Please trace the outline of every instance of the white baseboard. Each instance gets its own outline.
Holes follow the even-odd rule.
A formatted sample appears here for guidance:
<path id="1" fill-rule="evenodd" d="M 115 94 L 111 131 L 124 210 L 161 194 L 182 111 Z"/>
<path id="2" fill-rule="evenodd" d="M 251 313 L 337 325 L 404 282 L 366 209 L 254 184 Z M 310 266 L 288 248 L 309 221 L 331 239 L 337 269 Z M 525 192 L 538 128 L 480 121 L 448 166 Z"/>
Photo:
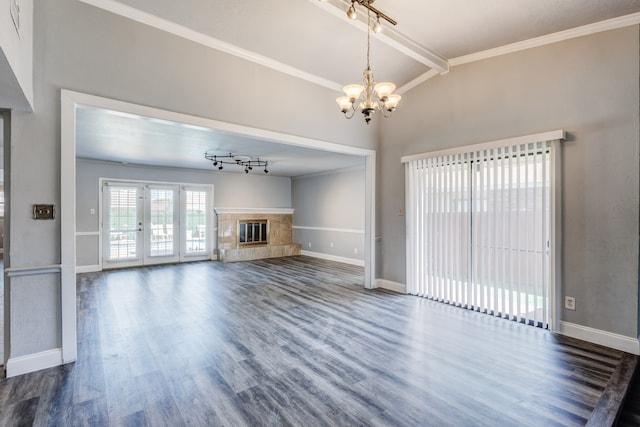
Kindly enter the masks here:
<path id="1" fill-rule="evenodd" d="M 375 284 L 377 288 L 381 288 L 393 291 L 399 293 L 405 294 L 407 293 L 405 284 L 399 283 L 384 279 L 376 279 Z"/>
<path id="2" fill-rule="evenodd" d="M 560 321 L 559 333 L 574 338 L 579 339 L 612 348 L 636 355 L 640 355 L 640 342 L 637 338 L 629 337 L 601 330 L 563 321 Z"/>
<path id="3" fill-rule="evenodd" d="M 364 260 L 361 260 L 343 257 L 327 254 L 308 251 L 302 250 L 300 255 L 303 255 L 323 259 L 333 261 L 359 266 L 365 266 Z"/>
<path id="4" fill-rule="evenodd" d="M 100 265 L 88 265 L 84 266 L 76 266 L 76 273 L 83 273 L 98 272 L 102 271 L 102 266 Z"/>
<path id="5" fill-rule="evenodd" d="M 54 349 L 46 351 L 8 359 L 6 366 L 6 376 L 7 378 L 57 366 L 62 365 L 63 364 L 62 349 Z"/>

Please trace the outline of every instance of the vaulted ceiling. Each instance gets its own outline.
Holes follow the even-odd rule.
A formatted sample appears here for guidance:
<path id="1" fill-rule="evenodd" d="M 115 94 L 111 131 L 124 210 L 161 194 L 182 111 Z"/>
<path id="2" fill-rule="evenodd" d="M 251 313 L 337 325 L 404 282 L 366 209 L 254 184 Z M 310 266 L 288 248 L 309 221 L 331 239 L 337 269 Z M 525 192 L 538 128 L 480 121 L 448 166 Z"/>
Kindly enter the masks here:
<path id="1" fill-rule="evenodd" d="M 383 23 L 383 32 L 372 36 L 371 64 L 378 81 L 394 81 L 401 93 L 440 73 L 455 72 L 455 65 L 595 32 L 640 23 L 640 0 L 422 0 L 378 0 L 372 5 L 397 21 L 397 27 Z M 366 9 L 357 6 L 358 20 L 348 20 L 345 12 L 351 2 L 343 0 L 272 0 L 268 1 L 242 0 L 118 0 L 79 0 L 192 40 L 335 90 L 338 97 L 342 85 L 359 81 L 366 64 Z M 318 171 L 301 168 L 300 158 L 318 156 L 318 168 L 333 168 L 361 162 L 358 158 L 342 155 L 331 158 L 325 153 L 301 149 L 284 150 L 276 144 L 262 145 L 260 156 L 277 156 L 282 162 L 281 175 L 294 176 Z M 193 151 L 199 153 L 205 146 L 226 151 L 233 143 L 226 134 L 225 146 L 217 145 L 215 132 L 209 132 L 210 144 L 206 133 L 190 134 L 195 129 L 173 130 L 186 140 L 193 140 Z M 88 129 L 99 129 L 90 122 L 79 123 L 87 132 L 79 134 L 79 157 L 96 157 L 99 153 L 90 146 L 103 137 Z M 109 119 L 113 119 L 113 133 L 123 128 L 123 118 L 97 111 L 86 111 L 83 120 L 100 120 L 103 131 L 108 132 Z M 199 167 L 176 160 L 185 156 L 169 152 L 166 157 L 174 161 L 156 159 L 156 163 L 170 166 Z M 144 140 L 144 133 L 152 135 L 162 131 L 147 120 L 141 120 L 139 140 Z M 99 155 L 106 160 L 121 161 L 122 147 L 110 153 L 104 150 Z M 259 142 L 238 137 L 237 142 L 247 154 L 254 148 L 251 144 Z M 153 161 L 148 155 L 144 158 L 129 157 L 131 164 Z M 288 150 L 292 158 L 286 160 Z"/>

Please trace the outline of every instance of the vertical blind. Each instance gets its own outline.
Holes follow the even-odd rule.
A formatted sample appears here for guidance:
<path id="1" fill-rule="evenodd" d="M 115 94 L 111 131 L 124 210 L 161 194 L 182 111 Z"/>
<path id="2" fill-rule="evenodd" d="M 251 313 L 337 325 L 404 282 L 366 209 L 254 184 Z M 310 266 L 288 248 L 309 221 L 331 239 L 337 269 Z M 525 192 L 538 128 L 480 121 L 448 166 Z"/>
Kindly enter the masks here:
<path id="1" fill-rule="evenodd" d="M 413 159 L 405 162 L 407 186 L 407 287 L 408 293 L 546 328 L 549 326 L 553 272 L 552 243 L 554 216 L 553 190 L 555 141 L 550 140 L 474 149 Z"/>

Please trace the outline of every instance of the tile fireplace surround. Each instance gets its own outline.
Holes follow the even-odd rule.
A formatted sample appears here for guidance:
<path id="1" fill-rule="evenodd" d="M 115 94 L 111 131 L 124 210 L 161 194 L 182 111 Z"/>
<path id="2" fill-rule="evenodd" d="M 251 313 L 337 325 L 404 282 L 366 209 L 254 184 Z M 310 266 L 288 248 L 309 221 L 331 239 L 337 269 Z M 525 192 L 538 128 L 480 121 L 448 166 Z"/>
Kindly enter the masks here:
<path id="1" fill-rule="evenodd" d="M 298 255 L 301 253 L 301 245 L 293 243 L 293 208 L 257 208 L 253 209 L 227 208 L 216 208 L 218 237 L 218 258 L 225 262 L 230 262 Z M 240 245 L 238 239 L 239 220 L 268 220 L 268 244 Z"/>

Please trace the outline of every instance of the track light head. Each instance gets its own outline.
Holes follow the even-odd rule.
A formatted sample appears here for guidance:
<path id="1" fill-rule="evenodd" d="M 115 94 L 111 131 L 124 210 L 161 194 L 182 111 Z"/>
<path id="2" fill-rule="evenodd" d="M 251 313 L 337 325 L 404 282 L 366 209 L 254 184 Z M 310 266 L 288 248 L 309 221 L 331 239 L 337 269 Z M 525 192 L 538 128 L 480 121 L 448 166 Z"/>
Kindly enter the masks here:
<path id="1" fill-rule="evenodd" d="M 382 26 L 380 22 L 380 17 L 379 14 L 373 26 L 372 31 L 375 33 L 380 33 L 382 30 Z"/>
<path id="2" fill-rule="evenodd" d="M 347 11 L 347 15 L 349 19 L 355 20 L 357 18 L 357 14 L 354 5 L 354 3 L 353 0 L 350 6 Z"/>
<path id="3" fill-rule="evenodd" d="M 223 169 L 223 165 L 221 163 L 220 166 L 219 165 L 218 169 L 221 170 Z"/>

